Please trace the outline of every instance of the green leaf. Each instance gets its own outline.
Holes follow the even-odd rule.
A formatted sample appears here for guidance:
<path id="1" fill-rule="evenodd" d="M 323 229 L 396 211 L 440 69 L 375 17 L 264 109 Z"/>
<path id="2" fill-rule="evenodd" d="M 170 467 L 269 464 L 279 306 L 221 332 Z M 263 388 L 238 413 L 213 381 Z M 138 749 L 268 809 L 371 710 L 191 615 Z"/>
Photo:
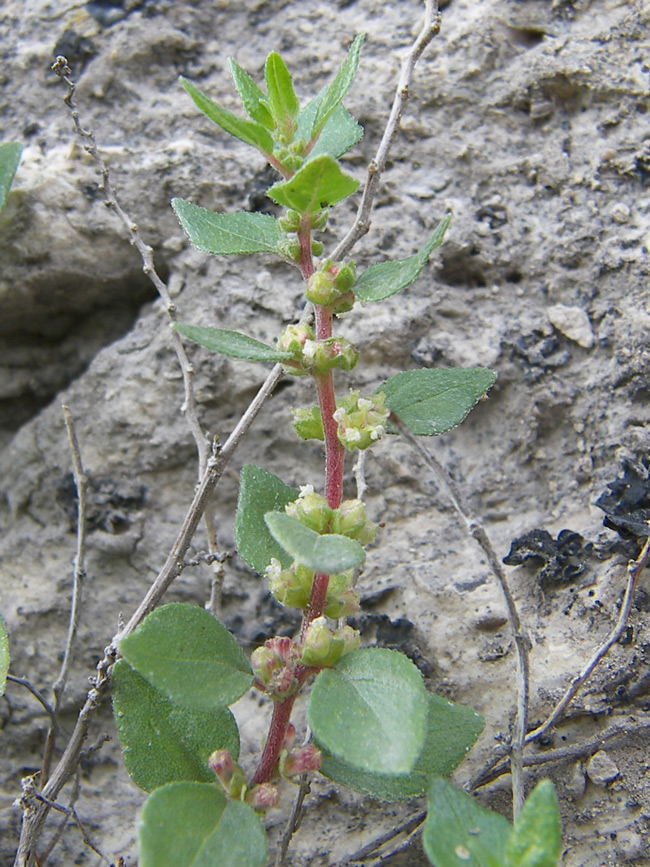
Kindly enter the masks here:
<path id="1" fill-rule="evenodd" d="M 298 563 L 307 567 L 315 572 L 323 574 L 336 574 L 361 565 L 365 560 L 365 552 L 360 543 L 345 536 L 334 534 L 321 535 L 303 524 L 296 518 L 281 512 L 272 511 L 265 514 L 264 518 L 273 537 Z"/>
<path id="2" fill-rule="evenodd" d="M 288 486 L 276 476 L 259 467 L 252 465 L 247 465 L 242 468 L 240 475 L 240 486 L 235 523 L 235 544 L 240 555 L 245 562 L 259 573 L 263 575 L 272 558 L 279 560 L 284 568 L 288 568 L 292 563 L 292 559 L 271 535 L 264 519 L 265 514 L 271 511 L 283 511 L 285 506 L 297 499 L 299 492 Z"/>
<path id="3" fill-rule="evenodd" d="M 385 299 L 397 293 L 410 286 L 418 277 L 427 263 L 432 251 L 443 244 L 445 234 L 451 221 L 451 217 L 449 213 L 439 224 L 431 238 L 418 254 L 404 259 L 381 263 L 371 266 L 363 272 L 352 287 L 354 294 L 361 300 L 365 302 L 377 302 Z"/>
<path id="4" fill-rule="evenodd" d="M 236 761 L 239 754 L 239 737 L 236 722 L 228 709 L 201 711 L 177 705 L 153 687 L 122 659 L 114 666 L 111 685 L 114 715 L 127 771 L 137 786 L 149 792 L 167 783 L 184 780 L 214 782 L 215 778 L 207 763 L 209 757 L 215 749 L 228 749 Z"/>
<path id="5" fill-rule="evenodd" d="M 120 641 L 119 650 L 130 665 L 155 689 L 170 698 L 174 703 L 198 710 L 210 710 L 224 707 L 236 701 L 251 685 L 253 677 L 248 659 L 229 631 L 204 609 L 189 604 L 171 603 L 153 611 L 132 634 Z"/>
<path id="6" fill-rule="evenodd" d="M 179 782 L 166 785 L 156 790 L 147 800 L 142 811 L 139 828 L 139 867 L 237 867 L 265 867 L 268 857 L 266 834 L 258 818 L 252 809 L 243 803 L 226 800 L 224 794 L 213 785 L 195 782 Z"/>
<path id="7" fill-rule="evenodd" d="M 0 145 L 0 211 L 4 207 L 7 197 L 15 176 L 20 160 L 23 148 L 21 144 L 17 142 L 9 142 Z"/>
<path id="8" fill-rule="evenodd" d="M 209 327 L 195 326 L 179 323 L 174 323 L 173 328 L 181 334 L 196 343 L 212 351 L 231 357 L 261 362 L 277 362 L 292 358 L 292 354 L 279 351 L 274 348 L 241 333 Z"/>
<path id="9" fill-rule="evenodd" d="M 8 638 L 4 622 L 0 615 L 0 696 L 4 695 L 10 660 L 10 656 Z"/>
<path id="10" fill-rule="evenodd" d="M 420 436 L 430 436 L 444 433 L 461 423 L 478 401 L 485 395 L 496 379 L 496 373 L 488 369 L 477 368 L 461 369 L 439 369 L 422 369 L 403 372 L 392 377 L 377 388 L 375 392 L 384 392 L 386 397 L 385 404 L 409 429 L 413 434 Z M 389 424 L 387 428 L 389 433 L 397 433 L 397 429 Z"/>
<path id="11" fill-rule="evenodd" d="M 265 66 L 265 77 L 268 95 L 268 100 L 272 116 L 276 123 L 281 129 L 289 131 L 292 121 L 298 113 L 300 105 L 295 93 L 291 76 L 283 60 L 277 52 L 272 52 L 267 58 Z"/>
<path id="12" fill-rule="evenodd" d="M 357 71 L 361 49 L 365 38 L 365 34 L 358 34 L 354 40 L 350 48 L 347 56 L 333 82 L 321 92 L 313 123 L 312 131 L 308 138 L 318 136 L 327 121 L 348 92 Z"/>
<path id="13" fill-rule="evenodd" d="M 275 128 L 275 123 L 269 109 L 267 99 L 262 91 L 247 72 L 241 67 L 237 63 L 233 58 L 229 58 L 229 62 L 231 73 L 245 109 L 253 121 L 257 122 L 272 132 Z"/>
<path id="14" fill-rule="evenodd" d="M 322 155 L 304 164 L 299 171 L 288 180 L 276 183 L 267 191 L 267 195 L 279 204 L 304 214 L 311 213 L 341 201 L 354 193 L 360 184 L 342 171 L 336 161 L 328 155 Z"/>
<path id="15" fill-rule="evenodd" d="M 268 130 L 258 123 L 241 119 L 222 108 L 191 82 L 182 76 L 179 79 L 182 86 L 191 97 L 196 105 L 205 115 L 229 134 L 245 143 L 258 149 L 266 155 L 271 154 L 273 150 L 273 140 Z"/>
<path id="16" fill-rule="evenodd" d="M 346 153 L 362 139 L 364 131 L 344 107 L 339 104 L 327 121 L 314 146 L 307 156 L 305 161 L 310 161 L 321 155 L 328 155 L 335 159 Z"/>
<path id="17" fill-rule="evenodd" d="M 514 827 L 506 849 L 507 867 L 556 867 L 561 853 L 562 844 L 559 808 L 553 785 L 550 780 L 543 780 L 535 788 L 528 797 Z"/>
<path id="18" fill-rule="evenodd" d="M 345 654 L 332 669 L 322 669 L 315 682 L 308 702 L 308 720 L 318 746 L 354 767 L 375 774 L 409 774 L 414 767 L 424 745 L 427 732 L 428 700 L 420 672 L 406 656 L 393 650 L 375 648 L 355 651 Z"/>
<path id="19" fill-rule="evenodd" d="M 233 255 L 259 253 L 278 253 L 278 243 L 284 237 L 277 220 L 270 215 L 252 212 L 242 212 L 230 214 L 222 214 L 210 211 L 180 198 L 174 198 L 171 203 L 182 227 L 194 247 L 202 251 L 216 255 Z"/>
<path id="20" fill-rule="evenodd" d="M 356 768 L 328 753 L 324 753 L 321 773 L 339 783 L 383 801 L 395 801 L 418 796 L 426 792 L 433 776 L 449 776 L 460 763 L 483 730 L 484 719 L 471 709 L 450 702 L 440 696 L 428 694 L 427 739 L 410 774 L 400 775 L 373 774 Z"/>
<path id="21" fill-rule="evenodd" d="M 506 845 L 511 832 L 511 827 L 507 820 L 497 814 L 480 807 L 471 797 L 440 778 L 435 778 L 431 783 L 428 799 L 428 814 L 423 833 L 423 845 L 430 862 L 436 867 L 505 867 Z"/>

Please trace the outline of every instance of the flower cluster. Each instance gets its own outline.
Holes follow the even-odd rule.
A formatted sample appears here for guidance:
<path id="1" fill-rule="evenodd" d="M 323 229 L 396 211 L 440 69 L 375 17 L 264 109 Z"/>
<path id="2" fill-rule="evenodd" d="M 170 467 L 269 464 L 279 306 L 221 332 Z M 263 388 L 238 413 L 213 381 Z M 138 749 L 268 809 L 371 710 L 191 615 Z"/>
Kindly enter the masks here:
<path id="1" fill-rule="evenodd" d="M 355 295 L 350 291 L 356 279 L 356 269 L 354 263 L 345 264 L 335 263 L 328 259 L 321 266 L 309 279 L 306 291 L 306 298 L 313 303 L 325 307 L 332 313 L 339 315 L 347 312 L 352 309 L 355 301 Z"/>
<path id="2" fill-rule="evenodd" d="M 336 368 L 349 371 L 358 363 L 359 353 L 354 345 L 344 338 L 334 337 L 323 340 L 317 340 L 311 327 L 305 324 L 289 325 L 281 334 L 278 340 L 277 346 L 280 351 L 289 353 L 293 356 L 293 360 L 285 362 L 284 367 L 285 373 L 296 375 L 322 375 L 328 371 Z"/>
<path id="3" fill-rule="evenodd" d="M 338 437 L 341 443 L 349 450 L 359 449 L 363 450 L 369 447 L 382 437 L 385 432 L 385 427 L 390 411 L 385 405 L 385 396 L 383 392 L 376 393 L 368 398 L 362 398 L 359 391 L 350 389 L 348 396 L 340 402 L 333 416 L 338 425 Z"/>

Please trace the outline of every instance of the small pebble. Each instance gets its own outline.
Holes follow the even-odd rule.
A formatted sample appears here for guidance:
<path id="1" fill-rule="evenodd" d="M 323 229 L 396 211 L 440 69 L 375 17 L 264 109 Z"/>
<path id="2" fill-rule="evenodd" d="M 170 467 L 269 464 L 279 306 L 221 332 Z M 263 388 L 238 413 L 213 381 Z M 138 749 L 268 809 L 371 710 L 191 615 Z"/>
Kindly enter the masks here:
<path id="1" fill-rule="evenodd" d="M 547 308 L 547 315 L 552 325 L 569 339 L 588 349 L 594 345 L 594 335 L 588 315 L 582 308 L 558 304 Z"/>
<path id="2" fill-rule="evenodd" d="M 588 777 L 594 784 L 603 786 L 617 778 L 619 775 L 619 770 L 617 766 L 605 751 L 601 750 L 594 754 L 589 761 L 586 769 Z"/>

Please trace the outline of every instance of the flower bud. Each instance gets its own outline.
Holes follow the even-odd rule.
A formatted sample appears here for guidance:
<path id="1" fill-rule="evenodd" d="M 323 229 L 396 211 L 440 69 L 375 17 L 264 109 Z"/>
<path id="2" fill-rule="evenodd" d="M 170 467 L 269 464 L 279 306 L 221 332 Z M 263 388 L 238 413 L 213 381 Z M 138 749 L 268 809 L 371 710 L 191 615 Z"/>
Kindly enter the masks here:
<path id="1" fill-rule="evenodd" d="M 244 797 L 245 803 L 258 812 L 264 812 L 276 806 L 280 800 L 280 794 L 278 789 L 275 785 L 268 783 L 264 783 L 255 786 L 248 790 Z"/>
<path id="2" fill-rule="evenodd" d="M 295 563 L 288 569 L 283 569 L 279 561 L 274 557 L 266 571 L 269 582 L 270 592 L 279 603 L 287 607 L 296 607 L 304 610 L 308 603 L 314 576 L 314 572 L 306 567 Z"/>
<path id="3" fill-rule="evenodd" d="M 305 525 L 321 535 L 327 531 L 333 512 L 325 497 L 315 493 L 311 485 L 302 487 L 299 498 L 285 506 L 285 512 L 301 521 Z"/>
<path id="4" fill-rule="evenodd" d="M 309 409 L 292 409 L 293 418 L 292 425 L 297 435 L 303 440 L 314 439 L 324 441 L 324 433 L 320 407 L 316 406 Z"/>
<path id="5" fill-rule="evenodd" d="M 278 254 L 284 259 L 290 262 L 297 263 L 300 261 L 301 255 L 300 243 L 297 240 L 286 237 L 279 240 L 278 245 Z"/>
<path id="6" fill-rule="evenodd" d="M 221 785 L 228 796 L 238 801 L 241 795 L 246 789 L 246 782 L 244 774 L 241 768 L 233 759 L 228 750 L 223 749 L 215 751 L 211 754 L 208 760 L 208 765 L 215 774 Z"/>
<path id="7" fill-rule="evenodd" d="M 303 366 L 316 375 L 323 374 L 332 369 L 340 369 L 348 371 L 355 367 L 359 359 L 359 353 L 351 342 L 344 338 L 333 338 L 323 340 L 307 340 L 304 347 L 303 358 Z"/>
<path id="8" fill-rule="evenodd" d="M 267 694 L 275 700 L 282 701 L 295 693 L 301 684 L 290 667 L 284 667 L 274 673 L 267 687 Z"/>
<path id="9" fill-rule="evenodd" d="M 274 673 L 284 665 L 275 652 L 266 646 L 262 646 L 255 649 L 251 655 L 250 661 L 253 672 L 256 679 L 266 686 L 270 681 Z"/>
<path id="10" fill-rule="evenodd" d="M 323 230 L 327 225 L 329 214 L 329 207 L 322 210 L 314 212 L 310 215 L 310 228 L 316 230 Z"/>
<path id="11" fill-rule="evenodd" d="M 328 628 L 326 618 L 322 616 L 313 620 L 308 627 L 304 637 L 302 652 L 302 660 L 305 665 L 310 666 L 322 667 L 331 663 L 329 659 L 332 648 L 333 636 L 333 632 Z"/>
<path id="12" fill-rule="evenodd" d="M 327 306 L 336 301 L 340 297 L 340 293 L 334 284 L 334 278 L 324 270 L 318 270 L 308 280 L 306 291 L 306 298 L 313 303 L 322 306 Z"/>
<path id="13" fill-rule="evenodd" d="M 345 293 L 349 291 L 356 280 L 356 265 L 352 262 L 350 262 L 343 266 L 339 267 L 335 276 L 335 286 L 341 293 Z"/>
<path id="14" fill-rule="evenodd" d="M 287 727 L 284 737 L 282 747 L 282 751 L 287 752 L 291 750 L 295 741 L 296 733 L 295 725 L 290 722 Z"/>
<path id="15" fill-rule="evenodd" d="M 302 660 L 305 665 L 321 668 L 334 665 L 343 654 L 360 647 L 360 637 L 358 632 L 347 625 L 333 633 L 327 626 L 326 617 L 320 617 L 311 622 L 304 636 L 302 652 Z"/>
<path id="16" fill-rule="evenodd" d="M 344 500 L 335 512 L 330 527 L 332 533 L 343 535 L 356 540 L 365 545 L 374 540 L 379 526 L 367 520 L 364 503 L 360 499 Z"/>
<path id="17" fill-rule="evenodd" d="M 284 232 L 298 232 L 301 224 L 301 216 L 299 212 L 292 209 L 287 209 L 286 214 L 278 220 L 280 226 Z"/>
<path id="18" fill-rule="evenodd" d="M 356 592 L 352 590 L 348 590 L 336 595 L 328 596 L 324 609 L 324 614 L 331 619 L 338 619 L 356 613 L 360 610 L 361 606 L 360 600 Z"/>
<path id="19" fill-rule="evenodd" d="M 313 744 L 307 745 L 290 751 L 281 764 L 281 772 L 283 776 L 288 778 L 311 772 L 320 770 L 322 762 L 322 752 Z"/>

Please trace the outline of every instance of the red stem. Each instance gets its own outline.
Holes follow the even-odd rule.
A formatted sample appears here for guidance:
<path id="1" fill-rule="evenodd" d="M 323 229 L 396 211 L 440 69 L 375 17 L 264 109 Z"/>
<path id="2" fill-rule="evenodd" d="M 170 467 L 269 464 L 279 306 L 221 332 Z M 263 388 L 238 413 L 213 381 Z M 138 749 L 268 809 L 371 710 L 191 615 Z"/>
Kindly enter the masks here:
<path id="1" fill-rule="evenodd" d="M 337 435 L 338 426 L 333 416 L 336 409 L 336 400 L 332 372 L 315 378 L 323 423 L 326 458 L 326 496 L 329 506 L 334 509 L 340 506 L 342 499 L 345 450 Z M 251 781 L 251 786 L 267 782 L 275 776 L 282 747 L 297 692 L 284 700 L 275 702 L 267 741 L 257 769 Z M 301 642 L 311 622 L 323 614 L 329 581 L 329 575 L 315 574 L 313 581 L 309 602 L 304 614 L 300 636 Z M 300 268 L 305 282 L 315 272 L 311 249 L 311 233 L 308 214 L 302 218 L 298 236 L 300 247 Z M 326 340 L 332 336 L 332 314 L 322 306 L 315 305 L 315 332 L 318 340 Z M 313 670 L 300 665 L 294 672 L 301 687 Z"/>
<path id="2" fill-rule="evenodd" d="M 251 786 L 267 782 L 274 777 L 291 714 L 296 695 L 295 693 L 283 701 L 274 702 L 273 713 L 268 736 L 260 762 L 251 781 Z"/>

